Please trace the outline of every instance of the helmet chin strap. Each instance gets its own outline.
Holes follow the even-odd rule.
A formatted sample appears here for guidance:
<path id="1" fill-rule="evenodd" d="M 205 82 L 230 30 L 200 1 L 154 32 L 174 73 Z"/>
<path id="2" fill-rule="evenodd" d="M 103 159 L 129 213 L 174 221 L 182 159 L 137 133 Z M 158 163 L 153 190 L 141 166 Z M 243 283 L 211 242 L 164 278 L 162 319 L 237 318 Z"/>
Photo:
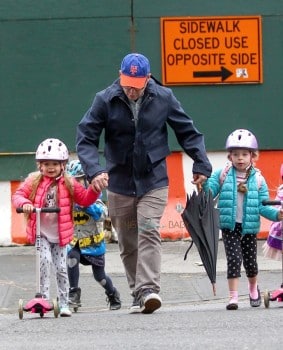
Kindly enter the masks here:
<path id="1" fill-rule="evenodd" d="M 250 153 L 250 164 L 247 166 L 246 171 L 248 171 L 253 165 L 253 160 L 252 162 L 253 158 L 253 154 L 251 150 Z"/>
<path id="2" fill-rule="evenodd" d="M 55 178 L 55 181 L 58 181 L 63 175 L 62 171 L 59 176 Z"/>
<path id="3" fill-rule="evenodd" d="M 65 162 L 61 162 L 61 171 L 58 177 L 55 178 L 55 181 L 57 181 L 63 176 L 65 169 Z"/>
<path id="4" fill-rule="evenodd" d="M 252 167 L 252 163 L 251 163 L 246 167 L 245 171 L 247 171 Z"/>

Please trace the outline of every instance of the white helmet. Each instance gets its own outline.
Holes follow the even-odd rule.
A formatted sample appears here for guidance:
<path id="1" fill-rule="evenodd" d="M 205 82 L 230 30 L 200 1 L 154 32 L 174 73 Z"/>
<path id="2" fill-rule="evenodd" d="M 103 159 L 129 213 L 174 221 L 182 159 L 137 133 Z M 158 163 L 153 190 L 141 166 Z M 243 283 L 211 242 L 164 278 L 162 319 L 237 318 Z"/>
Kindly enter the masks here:
<path id="1" fill-rule="evenodd" d="M 69 156 L 69 154 L 66 146 L 63 142 L 58 139 L 53 138 L 49 138 L 41 142 L 38 147 L 36 153 L 35 159 L 38 161 L 46 160 L 67 161 Z"/>
<path id="2" fill-rule="evenodd" d="M 256 151 L 258 148 L 258 144 L 256 138 L 253 133 L 252 134 L 249 130 L 243 129 L 238 129 L 234 131 L 228 136 L 226 143 L 226 149 L 229 150 L 236 148 L 243 148 L 252 150 Z"/>

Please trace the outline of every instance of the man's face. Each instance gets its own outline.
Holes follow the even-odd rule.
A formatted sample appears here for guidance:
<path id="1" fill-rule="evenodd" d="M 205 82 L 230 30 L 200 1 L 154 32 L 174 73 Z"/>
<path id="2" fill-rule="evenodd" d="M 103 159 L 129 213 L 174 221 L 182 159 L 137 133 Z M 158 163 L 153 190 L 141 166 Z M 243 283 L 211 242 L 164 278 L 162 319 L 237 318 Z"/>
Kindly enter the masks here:
<path id="1" fill-rule="evenodd" d="M 122 87 L 124 92 L 129 100 L 137 100 L 143 95 L 146 85 L 146 83 L 144 87 L 140 89 L 132 87 Z"/>
<path id="2" fill-rule="evenodd" d="M 121 86 L 125 94 L 129 100 L 133 100 L 135 101 L 139 99 L 144 93 L 144 91 L 146 87 L 150 77 L 150 74 L 149 74 L 146 79 L 144 86 L 142 88 L 138 88 L 131 86 Z M 120 73 L 121 75 L 121 70 Z"/>

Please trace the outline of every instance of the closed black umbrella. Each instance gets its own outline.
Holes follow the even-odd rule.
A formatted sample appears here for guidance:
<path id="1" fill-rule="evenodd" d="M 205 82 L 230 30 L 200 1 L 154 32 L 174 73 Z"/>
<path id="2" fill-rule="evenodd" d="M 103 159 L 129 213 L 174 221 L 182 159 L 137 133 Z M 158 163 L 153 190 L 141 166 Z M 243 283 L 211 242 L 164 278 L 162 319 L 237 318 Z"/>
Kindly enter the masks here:
<path id="1" fill-rule="evenodd" d="M 218 250 L 219 232 L 219 216 L 218 209 L 216 209 L 210 191 L 207 195 L 204 191 L 200 191 L 198 194 L 194 191 L 192 195 L 187 197 L 186 207 L 181 215 L 185 225 L 192 239 L 192 242 L 185 254 L 184 259 L 185 260 L 190 249 L 193 243 L 195 244 L 197 248 L 204 267 L 211 282 L 212 283 L 214 295 L 216 294 L 215 284 L 216 282 L 216 267 Z"/>

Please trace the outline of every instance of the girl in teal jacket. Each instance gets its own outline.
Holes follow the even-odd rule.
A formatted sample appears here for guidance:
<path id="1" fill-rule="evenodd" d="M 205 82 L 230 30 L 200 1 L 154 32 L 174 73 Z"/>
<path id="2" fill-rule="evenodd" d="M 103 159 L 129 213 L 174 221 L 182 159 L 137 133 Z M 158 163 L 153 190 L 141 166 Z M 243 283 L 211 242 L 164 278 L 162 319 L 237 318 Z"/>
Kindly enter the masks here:
<path id="1" fill-rule="evenodd" d="M 262 202 L 269 199 L 268 187 L 264 178 L 259 171 L 252 166 L 258 155 L 258 146 L 256 138 L 250 131 L 243 129 L 239 129 L 231 133 L 227 139 L 226 144 L 226 148 L 229 152 L 228 157 L 230 164 L 223 169 L 214 171 L 210 178 L 205 182 L 204 189 L 206 192 L 211 191 L 214 198 L 218 197 L 218 206 L 220 218 L 220 226 L 227 259 L 227 275 L 229 291 L 229 302 L 226 307 L 227 310 L 234 310 L 238 309 L 238 286 L 242 262 L 249 282 L 249 290 L 250 304 L 253 308 L 261 305 L 261 300 L 260 291 L 257 282 L 258 267 L 257 260 L 257 234 L 260 228 L 260 215 L 272 221 L 277 221 L 281 220 L 283 216 L 283 212 L 271 206 L 264 206 Z"/>

